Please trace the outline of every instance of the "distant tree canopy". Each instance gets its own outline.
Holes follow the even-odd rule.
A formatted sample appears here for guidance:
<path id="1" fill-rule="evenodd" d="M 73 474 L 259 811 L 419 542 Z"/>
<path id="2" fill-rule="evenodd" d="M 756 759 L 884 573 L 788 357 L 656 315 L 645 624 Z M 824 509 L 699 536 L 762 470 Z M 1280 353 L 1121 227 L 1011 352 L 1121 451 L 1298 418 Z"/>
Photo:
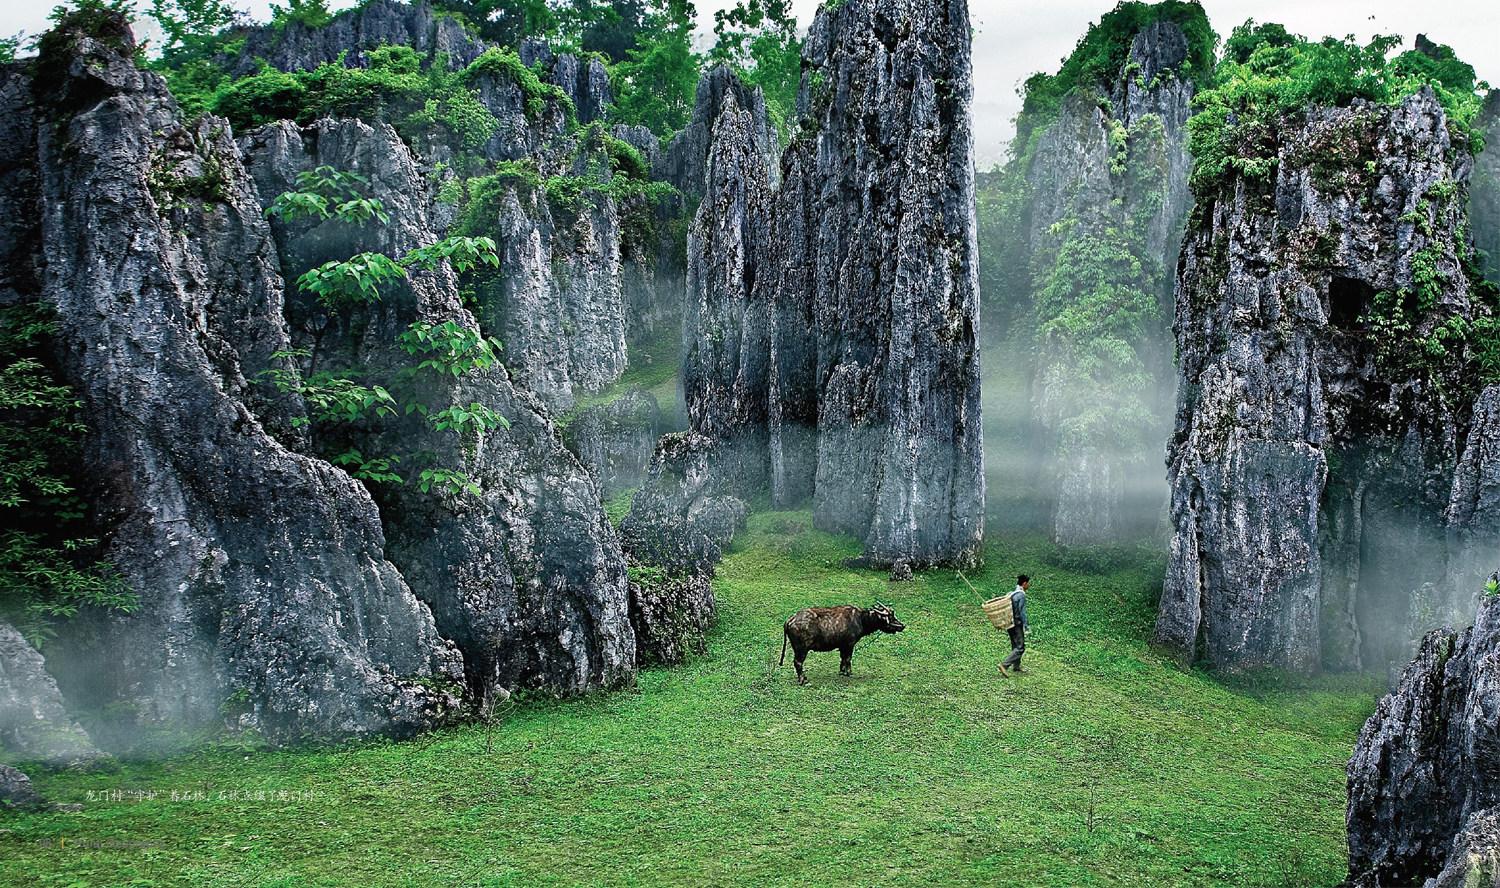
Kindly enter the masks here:
<path id="1" fill-rule="evenodd" d="M 1118 5 L 1089 28 L 1055 74 L 1037 73 L 1026 80 L 1022 89 L 1023 107 L 1018 117 L 1015 144 L 1024 145 L 1033 132 L 1054 120 L 1064 98 L 1080 89 L 1094 89 L 1115 79 L 1127 63 L 1135 35 L 1145 27 L 1163 21 L 1176 23 L 1183 31 L 1188 44 L 1187 76 L 1196 81 L 1203 81 L 1212 76 L 1218 39 L 1200 3 L 1171 0 L 1153 4 L 1133 1 Z"/>
<path id="2" fill-rule="evenodd" d="M 653 0 L 642 29 L 638 33 L 637 46 L 627 52 L 627 58 L 614 67 L 616 89 L 616 116 L 624 122 L 644 125 L 661 135 L 673 133 L 685 127 L 691 114 L 702 61 L 691 45 L 696 11 L 690 0 Z"/>
<path id="3" fill-rule="evenodd" d="M 742 0 L 734 7 L 715 11 L 715 44 L 710 53 L 710 61 L 727 63 L 737 70 L 745 81 L 762 89 L 774 122 L 783 136 L 795 116 L 796 95 L 800 85 L 802 41 L 788 0 Z"/>
<path id="4" fill-rule="evenodd" d="M 1312 41 L 1290 33 L 1282 25 L 1247 22 L 1235 28 L 1226 43 L 1224 56 L 1207 87 L 1194 100 L 1198 110 L 1189 122 L 1194 188 L 1213 188 L 1234 171 L 1253 179 L 1264 179 L 1275 169 L 1282 119 L 1314 106 L 1339 107 L 1358 99 L 1391 105 L 1427 86 L 1432 89 L 1447 112 L 1450 131 L 1457 141 L 1477 153 L 1482 147 L 1480 135 L 1473 129 L 1487 85 L 1476 80 L 1474 69 L 1456 58 L 1451 48 L 1418 37 L 1416 48 L 1391 57 L 1401 38 L 1381 35 L 1364 44 L 1349 38 Z"/>
<path id="5" fill-rule="evenodd" d="M 697 82 L 706 63 L 728 63 L 748 84 L 762 88 L 773 121 L 784 136 L 795 117 L 796 96 L 800 86 L 802 41 L 790 0 L 740 0 L 732 7 L 715 11 L 714 41 L 705 52 L 695 47 L 697 11 L 691 0 L 429 0 L 442 14 L 454 17 L 492 46 L 517 50 L 526 39 L 540 39 L 557 51 L 591 54 L 608 65 L 616 99 L 612 117 L 616 122 L 645 125 L 665 140 L 686 125 L 692 111 Z M 150 65 L 163 74 L 188 114 L 214 110 L 226 90 L 245 96 L 274 87 L 267 79 L 251 86 L 234 83 L 227 60 L 244 51 L 244 28 L 253 24 L 231 0 L 71 0 L 55 10 L 54 19 L 71 12 L 107 11 L 153 20 L 163 34 L 149 49 Z M 271 5 L 270 27 L 280 31 L 294 25 L 317 28 L 356 11 L 333 13 L 325 0 L 285 0 Z M 297 101 L 296 88 L 282 84 L 256 117 L 285 112 L 287 103 Z M 0 40 L 0 60 L 13 58 L 23 43 L 20 35 Z"/>

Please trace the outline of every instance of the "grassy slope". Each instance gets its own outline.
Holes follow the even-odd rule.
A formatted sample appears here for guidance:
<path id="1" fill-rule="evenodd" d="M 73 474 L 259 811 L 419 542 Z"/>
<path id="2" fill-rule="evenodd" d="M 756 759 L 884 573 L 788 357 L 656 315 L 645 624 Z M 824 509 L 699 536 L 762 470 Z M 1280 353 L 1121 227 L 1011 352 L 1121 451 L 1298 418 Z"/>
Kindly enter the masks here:
<path id="1" fill-rule="evenodd" d="M 515 706 L 496 730 L 464 726 L 412 741 L 309 752 L 214 751 L 101 775 L 39 775 L 39 787 L 54 800 L 83 802 L 83 810 L 0 820 L 0 884 L 466 885 L 681 884 L 1333 885 L 1343 872 L 1343 766 L 1374 689 L 1356 682 L 1290 690 L 1236 688 L 1170 667 L 1144 647 L 1160 567 L 1145 560 L 1103 576 L 1048 567 L 1039 545 L 1013 541 L 992 547 L 981 588 L 1006 588 L 1003 578 L 1023 569 L 1033 572 L 1031 674 L 1006 682 L 996 672 L 1002 638 L 984 623 L 972 595 L 946 571 L 888 588 L 881 575 L 839 567 L 854 545 L 809 530 L 806 513 L 758 514 L 719 574 L 721 616 L 707 654 L 681 669 L 643 672 L 637 690 Z M 837 654 L 813 655 L 808 687 L 795 687 L 790 666 L 777 669 L 781 621 L 799 605 L 871 600 L 877 595 L 894 605 L 909 631 L 865 641 L 855 654 L 853 679 L 837 677 Z M 89 789 L 206 790 L 208 801 L 88 802 Z M 312 801 L 217 802 L 220 790 L 312 790 Z M 56 848 L 59 841 L 152 844 L 128 849 Z"/>

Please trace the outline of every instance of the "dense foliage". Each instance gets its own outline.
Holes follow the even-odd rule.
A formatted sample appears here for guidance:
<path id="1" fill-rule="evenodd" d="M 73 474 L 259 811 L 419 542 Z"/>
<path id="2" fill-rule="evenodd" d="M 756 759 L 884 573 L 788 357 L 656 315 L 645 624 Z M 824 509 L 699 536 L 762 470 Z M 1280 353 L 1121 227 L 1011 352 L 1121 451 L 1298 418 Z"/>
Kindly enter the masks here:
<path id="1" fill-rule="evenodd" d="M 48 365 L 46 344 L 56 327 L 46 311 L 36 304 L 19 304 L 0 309 L 0 529 L 0 615 L 39 645 L 51 634 L 53 621 L 73 616 L 84 606 L 131 610 L 137 601 L 113 568 L 99 557 L 99 542 L 89 537 L 88 510 L 79 492 L 77 456 L 86 432 L 77 395 Z"/>
<path id="2" fill-rule="evenodd" d="M 293 424 L 320 431 L 319 440 L 343 440 L 338 427 L 354 427 L 403 415 L 420 415 L 435 432 L 455 434 L 466 458 L 472 458 L 488 432 L 510 425 L 505 417 L 481 403 L 434 405 L 424 400 L 422 382 L 427 378 L 457 379 L 469 373 L 482 373 L 497 365 L 500 342 L 451 320 L 438 324 L 415 322 L 402 331 L 396 342 L 412 363 L 386 379 L 350 370 L 304 372 L 283 366 L 263 371 L 261 378 L 281 392 L 297 394 L 309 413 Z M 300 290 L 314 297 L 325 311 L 338 314 L 382 299 L 389 288 L 406 279 L 410 271 L 430 272 L 444 265 L 461 274 L 481 266 L 498 267 L 497 245 L 490 237 L 456 234 L 396 257 L 369 250 L 310 269 L 296 281 Z M 303 219 L 357 226 L 390 221 L 380 201 L 365 195 L 366 180 L 358 175 L 324 166 L 298 174 L 296 190 L 278 195 L 266 213 L 287 222 Z M 345 447 L 327 457 L 357 478 L 371 484 L 413 484 L 425 493 L 436 490 L 452 495 L 481 493 L 477 483 L 460 467 L 433 464 L 431 454 L 365 454 L 355 447 Z M 302 349 L 277 353 L 277 359 L 307 365 L 312 356 Z M 418 466 L 416 475 L 404 475 L 403 463 Z"/>
<path id="3" fill-rule="evenodd" d="M 1400 42 L 1398 37 L 1380 36 L 1363 45 L 1350 38 L 1308 41 L 1275 24 L 1256 25 L 1253 21 L 1237 26 L 1226 43 L 1224 60 L 1217 67 L 1212 87 L 1198 92 L 1197 111 L 1189 123 L 1190 147 L 1194 158 L 1193 185 L 1200 193 L 1216 188 L 1237 173 L 1250 180 L 1269 178 L 1276 168 L 1281 133 L 1295 129 L 1288 120 L 1315 106 L 1346 106 L 1357 99 L 1390 105 L 1424 87 L 1433 89 L 1448 114 L 1450 130 L 1461 146 L 1477 152 L 1482 146 L 1473 125 L 1482 105 L 1473 68 L 1457 59 L 1450 48 L 1420 41 L 1417 48 L 1392 57 L 1391 52 Z"/>
<path id="4" fill-rule="evenodd" d="M 1128 0 L 1121 3 L 1091 26 L 1055 74 L 1037 73 L 1028 78 L 1023 87 L 1023 108 L 1018 118 L 1015 145 L 1025 145 L 1033 132 L 1054 120 L 1063 100 L 1077 91 L 1098 90 L 1115 79 L 1127 65 L 1130 48 L 1137 33 L 1156 22 L 1176 22 L 1187 38 L 1189 54 L 1184 73 L 1196 82 L 1208 79 L 1213 69 L 1217 39 L 1202 8 L 1196 1 L 1168 0 L 1155 4 Z"/>
<path id="5" fill-rule="evenodd" d="M 645 25 L 638 34 L 636 48 L 628 50 L 626 59 L 614 67 L 613 76 L 616 87 L 616 117 L 623 122 L 646 126 L 664 138 L 683 128 L 691 115 L 702 61 L 693 48 L 692 41 L 696 12 L 690 0 L 662 0 L 646 16 Z"/>
<path id="6" fill-rule="evenodd" d="M 444 60 L 417 55 L 407 47 L 381 47 L 355 63 L 346 58 L 313 71 L 283 72 L 267 68 L 238 79 L 228 71 L 245 50 L 245 30 L 254 25 L 229 0 L 68 0 L 53 16 L 108 13 L 149 17 L 163 32 L 155 46 L 142 45 L 150 66 L 162 74 L 189 116 L 209 111 L 227 116 L 240 128 L 280 119 L 305 121 L 327 115 L 389 115 L 394 124 L 423 112 L 460 130 L 470 149 L 492 123 Z M 615 122 L 646 125 L 664 140 L 683 127 L 690 115 L 704 56 L 694 48 L 695 8 L 690 0 L 432 0 L 442 15 L 452 16 L 494 48 L 486 61 L 492 73 L 512 74 L 529 97 L 564 98 L 533 69 L 520 64 L 515 53 L 524 39 L 541 39 L 554 50 L 598 58 L 607 65 L 617 100 L 610 116 Z M 786 118 L 794 102 L 801 47 L 785 0 L 744 0 L 740 7 L 722 13 L 725 45 L 715 58 L 735 65 L 747 79 L 766 88 L 774 113 Z M 319 28 L 355 11 L 332 13 L 325 0 L 288 0 L 286 5 L 272 4 L 270 27 L 280 35 L 290 28 Z M 0 62 L 14 57 L 23 45 L 22 35 L 0 39 Z"/>

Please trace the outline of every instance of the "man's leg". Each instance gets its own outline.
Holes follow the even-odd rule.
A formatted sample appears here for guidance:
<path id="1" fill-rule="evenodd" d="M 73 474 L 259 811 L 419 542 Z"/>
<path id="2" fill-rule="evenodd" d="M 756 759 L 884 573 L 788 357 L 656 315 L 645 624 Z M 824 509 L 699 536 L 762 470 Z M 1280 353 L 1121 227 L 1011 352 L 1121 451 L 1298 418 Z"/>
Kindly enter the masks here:
<path id="1" fill-rule="evenodd" d="M 1022 655 L 1024 651 L 1024 631 L 1018 626 L 1012 626 L 1008 631 L 1012 649 L 1008 657 L 1002 662 L 1002 666 L 1007 669 L 1016 668 L 1020 666 Z"/>

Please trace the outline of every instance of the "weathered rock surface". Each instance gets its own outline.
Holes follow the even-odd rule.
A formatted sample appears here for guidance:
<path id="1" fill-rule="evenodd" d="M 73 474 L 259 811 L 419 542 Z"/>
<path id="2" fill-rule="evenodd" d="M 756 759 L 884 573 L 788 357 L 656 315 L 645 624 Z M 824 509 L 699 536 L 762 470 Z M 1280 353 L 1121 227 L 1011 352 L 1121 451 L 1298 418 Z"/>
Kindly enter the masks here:
<path id="1" fill-rule="evenodd" d="M 429 452 L 467 472 L 480 488 L 480 494 L 422 494 L 409 484 L 382 489 L 380 498 L 391 557 L 419 597 L 433 608 L 439 630 L 463 651 L 471 685 L 484 696 L 504 687 L 567 692 L 620 684 L 634 672 L 634 640 L 627 615 L 624 561 L 602 510 L 597 484 L 564 446 L 544 407 L 497 366 L 490 371 L 432 383 L 423 394 L 435 410 L 451 404 L 481 403 L 508 418 L 509 428 L 491 431 L 469 447 L 419 421 L 366 430 L 351 441 L 365 453 Z M 396 255 L 437 240 L 415 158 L 388 125 L 325 120 L 304 131 L 283 122 L 244 139 L 263 203 L 292 188 L 297 172 L 323 165 L 363 175 L 391 218 L 391 223 L 357 230 L 335 220 L 275 225 L 288 279 L 326 260 L 372 249 Z M 294 340 L 322 367 L 400 372 L 411 360 L 397 346 L 397 337 L 410 323 L 454 323 L 475 331 L 476 320 L 461 306 L 455 277 L 448 270 L 418 275 L 374 305 L 328 312 L 304 293 L 291 298 Z"/>
<path id="2" fill-rule="evenodd" d="M 129 746 L 141 731 L 190 731 L 222 720 L 221 704 L 235 700 L 237 724 L 276 740 L 410 731 L 433 725 L 457 702 L 433 686 L 460 675 L 459 655 L 436 632 L 430 615 L 386 559 L 377 510 L 362 487 L 341 471 L 288 449 L 269 435 L 240 393 L 247 389 L 246 372 L 286 335 L 279 325 L 281 290 L 270 269 L 275 252 L 251 185 L 229 143 L 209 129 L 185 130 L 160 78 L 136 68 L 128 29 L 119 22 L 88 35 L 67 24 L 44 40 L 30 92 L 7 88 L 7 114 L 35 116 L 34 160 L 42 214 L 33 217 L 47 270 L 39 292 L 25 293 L 57 310 L 59 361 L 83 400 L 91 432 L 82 459 L 97 488 L 90 491 L 109 530 L 107 556 L 140 598 L 139 611 L 74 620 L 49 647 L 48 666 L 75 707 L 128 714 L 118 722 L 90 723 L 96 740 Z M 191 146 L 213 176 L 194 185 L 172 176 L 174 146 Z M 238 283 L 220 287 L 206 278 L 227 257 L 239 257 Z M 6 205 L 0 215 L 12 217 L 24 208 Z"/>
<path id="3" fill-rule="evenodd" d="M 922 0 L 882 3 L 853 0 L 816 17 L 804 47 L 804 85 L 809 118 L 802 186 L 787 186 L 788 200 L 808 199 L 811 209 L 782 203 L 775 215 L 814 222 L 817 232 L 808 280 L 817 341 L 818 419 L 815 519 L 821 527 L 860 536 L 872 561 L 967 564 L 977 559 L 983 524 L 984 482 L 979 396 L 978 305 L 972 136 L 970 126 L 971 71 L 969 22 L 965 3 Z M 789 231 L 784 239 L 797 244 L 805 238 Z"/>
<path id="4" fill-rule="evenodd" d="M 1500 89 L 1491 89 L 1486 96 L 1480 117 L 1474 126 L 1483 134 L 1486 148 L 1476 157 L 1470 192 L 1470 220 L 1473 243 L 1480 252 L 1481 265 L 1486 279 L 1500 284 Z"/>
<path id="5" fill-rule="evenodd" d="M 640 662 L 679 663 L 687 653 L 703 649 L 704 637 L 713 620 L 715 603 L 710 582 L 714 568 L 734 534 L 744 526 L 747 507 L 737 498 L 723 494 L 715 472 L 715 441 L 692 431 L 665 435 L 659 441 L 646 482 L 633 498 L 631 508 L 621 526 L 622 544 L 631 563 L 631 619 L 635 626 Z"/>
<path id="6" fill-rule="evenodd" d="M 671 140 L 662 152 L 654 171 L 655 177 L 671 183 L 688 198 L 704 195 L 709 156 L 715 137 L 714 130 L 723 113 L 726 100 L 732 100 L 736 108 L 748 114 L 750 118 L 739 125 L 748 127 L 748 142 L 742 148 L 763 158 L 763 164 L 775 177 L 775 154 L 778 143 L 760 88 L 745 85 L 727 65 L 719 64 L 701 76 L 696 88 L 694 110 L 687 126 Z"/>
<path id="7" fill-rule="evenodd" d="M 604 118 L 608 108 L 613 102 L 613 93 L 607 69 L 598 58 L 591 57 L 582 60 L 570 53 L 559 55 L 552 65 L 548 80 L 562 89 L 574 103 L 579 121 L 585 125 Z"/>
<path id="8" fill-rule="evenodd" d="M 570 447 L 598 481 L 605 498 L 639 487 L 645 480 L 657 439 L 665 431 L 663 415 L 654 396 L 634 387 L 614 400 L 582 408 L 567 424 L 565 435 Z"/>
<path id="9" fill-rule="evenodd" d="M 1160 19 L 1136 31 L 1124 65 L 1103 82 L 1077 84 L 1052 119 L 1033 134 L 1034 148 L 1019 151 L 999 179 L 1016 216 L 998 221 L 995 238 L 983 246 L 998 256 L 999 292 L 989 292 L 993 320 L 1019 320 L 1018 330 L 998 323 L 989 328 L 1012 336 L 1006 359 L 1023 363 L 1029 375 L 1030 447 L 1015 462 L 1021 476 L 1011 482 L 1023 489 L 1035 483 L 1038 508 L 1050 511 L 1052 538 L 1063 546 L 1102 545 L 1153 531 L 1165 507 L 1165 488 L 1147 481 L 1159 478 L 1160 443 L 1170 429 L 1172 279 L 1190 199 L 1186 125 L 1194 92 L 1188 43 L 1178 22 Z M 1118 346 L 1131 349 L 1131 359 L 1113 358 L 1117 379 L 1098 380 L 1085 369 L 1098 358 L 1079 352 L 1092 346 L 1067 333 L 1049 334 L 1045 322 L 1088 296 L 1055 270 L 1080 261 L 1078 244 L 1106 244 L 1138 261 L 1136 270 L 1114 267 L 1114 287 L 1143 289 L 1153 301 L 1135 331 L 1117 335 Z M 1029 329 L 1038 315 L 1044 324 L 1031 341 Z"/>
<path id="10" fill-rule="evenodd" d="M 1197 657 L 1225 668 L 1377 668 L 1407 655 L 1408 630 L 1428 628 L 1446 615 L 1421 613 L 1415 591 L 1444 565 L 1443 522 L 1476 390 L 1461 347 L 1441 361 L 1424 363 L 1382 328 L 1399 311 L 1411 330 L 1400 341 L 1421 340 L 1452 319 L 1469 319 L 1487 310 L 1472 297 L 1460 264 L 1468 163 L 1450 142 L 1444 111 L 1426 89 L 1389 108 L 1357 102 L 1348 108 L 1309 110 L 1301 124 L 1282 130 L 1275 178 L 1262 184 L 1239 176 L 1199 199 L 1184 249 L 1177 294 L 1176 332 L 1180 362 L 1176 429 L 1168 448 L 1173 538 L 1155 638 L 1185 659 Z"/>
<path id="11" fill-rule="evenodd" d="M 411 47 L 428 64 L 442 64 L 454 69 L 467 67 L 490 47 L 455 17 L 446 15 L 423 0 L 408 4 L 397 0 L 372 0 L 334 15 L 328 23 L 314 28 L 294 20 L 279 28 L 267 25 L 242 28 L 243 48 L 233 56 L 219 59 L 234 76 L 255 74 L 263 63 L 279 71 L 305 71 L 340 62 L 350 67 L 366 67 L 368 51 L 387 45 Z M 597 58 L 580 58 L 572 53 L 556 54 L 542 41 L 529 39 L 520 47 L 522 64 L 538 66 L 543 80 L 560 88 L 574 104 L 579 122 L 586 124 L 604 118 L 614 99 L 607 69 Z M 476 82 L 483 103 L 501 119 L 501 133 L 485 150 L 490 159 L 515 159 L 523 154 L 504 149 L 515 144 L 520 134 L 537 129 L 537 122 L 524 119 L 525 96 L 518 90 L 507 90 L 510 79 L 487 76 Z M 558 136 L 567 122 L 558 107 L 545 114 L 542 129 Z"/>
<path id="12" fill-rule="evenodd" d="M 1467 439 L 1455 470 L 1446 514 L 1449 560 L 1448 583 L 1460 589 L 1477 589 L 1494 566 L 1494 555 L 1500 548 L 1500 386 L 1488 386 L 1474 404 Z M 1472 602 L 1464 599 L 1462 613 L 1472 612 Z"/>
<path id="13" fill-rule="evenodd" d="M 1424 888 L 1495 888 L 1500 885 L 1500 809 L 1490 809 L 1471 815 L 1462 830 L 1455 836 L 1442 871 L 1424 884 Z"/>
<path id="14" fill-rule="evenodd" d="M 706 163 L 704 194 L 688 234 L 687 296 L 684 310 L 682 382 L 691 430 L 715 440 L 720 463 L 715 469 L 745 491 L 765 486 L 767 468 L 769 323 L 763 288 L 757 293 L 755 283 L 764 251 L 768 250 L 769 168 L 758 140 L 756 114 L 740 108 L 733 90 L 726 89 Z"/>
<path id="15" fill-rule="evenodd" d="M 885 5 L 858 0 L 819 12 L 804 47 L 801 132 L 782 157 L 782 182 L 764 215 L 758 119 L 727 72 L 705 80 L 696 117 L 716 112 L 705 157 L 706 190 L 690 243 L 690 303 L 686 322 L 685 392 L 693 429 L 715 436 L 723 474 L 754 489 L 768 476 L 779 504 L 811 492 L 819 526 L 861 537 L 871 563 L 970 563 L 978 557 L 984 498 L 979 400 L 978 321 L 968 19 L 964 4 L 917 0 Z M 753 455 L 753 470 L 742 469 L 741 453 Z"/>
<path id="16" fill-rule="evenodd" d="M 1394 691 L 1382 699 L 1363 729 L 1348 768 L 1349 884 L 1355 888 L 1420 884 L 1434 876 L 1438 885 L 1490 885 L 1496 877 L 1497 813 L 1500 802 L 1500 599 L 1489 595 L 1480 609 L 1474 626 L 1457 634 L 1447 628 L 1429 633 Z"/>
<path id="17" fill-rule="evenodd" d="M 30 810 L 42 807 L 44 803 L 33 787 L 28 776 L 10 765 L 0 764 L 0 811 L 11 810 Z"/>
<path id="18" fill-rule="evenodd" d="M 298 21 L 287 22 L 283 28 L 264 26 L 244 28 L 240 35 L 245 40 L 242 51 L 224 62 L 237 77 L 256 73 L 262 61 L 281 71 L 308 70 L 337 61 L 345 53 L 345 64 L 364 66 L 366 52 L 387 44 L 409 46 L 425 55 L 446 54 L 451 65 L 457 67 L 469 64 L 483 52 L 485 45 L 452 16 L 443 16 L 425 1 L 408 4 L 391 0 L 373 0 L 336 15 L 323 27 L 310 27 Z"/>
<path id="19" fill-rule="evenodd" d="M 10 624 L 0 621 L 0 746 L 20 760 L 41 762 L 55 766 L 71 766 L 91 763 L 103 757 L 87 734 L 67 712 L 55 681 L 47 671 L 42 655 Z"/>

